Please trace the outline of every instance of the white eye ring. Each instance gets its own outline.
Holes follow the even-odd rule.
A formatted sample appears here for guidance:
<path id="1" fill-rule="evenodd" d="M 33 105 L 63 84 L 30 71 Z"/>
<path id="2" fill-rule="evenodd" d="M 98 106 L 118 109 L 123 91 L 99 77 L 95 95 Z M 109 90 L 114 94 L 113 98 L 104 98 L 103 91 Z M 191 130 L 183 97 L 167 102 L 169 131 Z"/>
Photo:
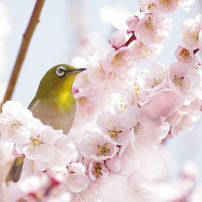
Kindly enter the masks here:
<path id="1" fill-rule="evenodd" d="M 65 75 L 66 71 L 63 67 L 58 67 L 56 70 L 56 74 L 61 77 Z"/>

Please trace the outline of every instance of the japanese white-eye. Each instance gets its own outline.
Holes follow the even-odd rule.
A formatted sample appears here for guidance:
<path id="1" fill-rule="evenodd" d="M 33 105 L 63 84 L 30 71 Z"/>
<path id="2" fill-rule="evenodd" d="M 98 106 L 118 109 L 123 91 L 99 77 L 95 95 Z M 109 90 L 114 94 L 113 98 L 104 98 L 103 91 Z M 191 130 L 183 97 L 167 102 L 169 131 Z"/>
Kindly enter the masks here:
<path id="1" fill-rule="evenodd" d="M 28 107 L 32 112 L 34 117 L 40 119 L 43 124 L 48 125 L 55 129 L 62 129 L 64 134 L 68 133 L 70 129 L 74 119 L 76 111 L 76 102 L 73 96 L 72 91 L 72 85 L 78 73 L 79 73 L 87 69 L 83 68 L 77 69 L 72 66 L 64 64 L 60 64 L 55 66 L 48 70 L 40 82 L 38 89 L 35 96 Z M 8 173 L 6 177 L 5 182 L 11 181 L 16 182 L 19 180 L 22 170 L 23 162 L 25 157 L 17 157 L 14 161 L 11 168 Z"/>

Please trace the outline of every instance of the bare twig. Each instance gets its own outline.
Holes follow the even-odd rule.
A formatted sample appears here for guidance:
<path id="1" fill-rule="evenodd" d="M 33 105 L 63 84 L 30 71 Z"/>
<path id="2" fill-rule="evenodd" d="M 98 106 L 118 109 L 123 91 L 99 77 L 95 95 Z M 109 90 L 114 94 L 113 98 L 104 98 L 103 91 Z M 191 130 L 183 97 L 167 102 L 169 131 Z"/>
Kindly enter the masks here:
<path id="1" fill-rule="evenodd" d="M 1 113 L 2 109 L 2 106 L 6 101 L 11 99 L 13 92 L 15 88 L 20 71 L 26 55 L 31 39 L 37 24 L 39 21 L 41 11 L 45 0 L 37 0 L 33 12 L 26 30 L 23 36 L 23 37 L 20 49 L 14 66 L 6 92 L 4 96 L 4 98 L 1 104 L 0 111 Z"/>

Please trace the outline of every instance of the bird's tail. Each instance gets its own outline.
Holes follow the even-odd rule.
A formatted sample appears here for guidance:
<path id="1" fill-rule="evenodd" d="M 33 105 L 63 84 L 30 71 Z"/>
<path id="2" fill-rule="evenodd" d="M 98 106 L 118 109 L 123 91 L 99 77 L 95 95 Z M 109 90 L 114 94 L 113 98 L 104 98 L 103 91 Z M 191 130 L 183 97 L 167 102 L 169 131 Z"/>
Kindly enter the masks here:
<path id="1" fill-rule="evenodd" d="M 10 181 L 17 182 L 19 179 L 21 175 L 22 169 L 23 164 L 24 160 L 25 157 L 16 157 L 14 161 L 5 179 L 5 181 L 6 183 Z"/>

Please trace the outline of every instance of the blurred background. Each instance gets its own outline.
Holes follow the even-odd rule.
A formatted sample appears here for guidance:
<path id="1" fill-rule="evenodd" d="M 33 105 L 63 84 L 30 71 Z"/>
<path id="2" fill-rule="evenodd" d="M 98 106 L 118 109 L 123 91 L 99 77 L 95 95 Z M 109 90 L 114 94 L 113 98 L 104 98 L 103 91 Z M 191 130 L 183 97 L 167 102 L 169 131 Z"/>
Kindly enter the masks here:
<path id="1" fill-rule="evenodd" d="M 85 57 L 89 54 L 96 50 L 106 50 L 108 45 L 109 35 L 116 30 L 112 25 L 111 22 L 114 17 L 114 13 L 118 13 L 124 11 L 134 14 L 139 10 L 138 0 L 129 0 L 125 1 L 121 0 L 104 0 L 100 1 L 90 0 L 61 0 L 56 2 L 55 0 L 46 0 L 42 12 L 41 17 L 34 34 L 29 47 L 12 100 L 21 102 L 24 107 L 27 107 L 35 94 L 40 80 L 48 69 L 55 65 L 63 63 L 69 64 L 74 56 L 81 56 Z M 2 94 L 9 80 L 21 43 L 23 34 L 27 26 L 35 4 L 37 0 L 20 0 L 16 1 L 0 0 L 0 58 L 1 72 L 0 70 L 1 86 L 0 93 Z M 166 144 L 174 160 L 176 167 L 173 175 L 177 175 L 181 165 L 186 160 L 192 160 L 198 164 L 200 170 L 202 170 L 202 127 L 202 117 L 195 125 L 194 130 L 190 132 L 183 132 L 176 138 L 172 140 L 168 140 Z M 196 15 L 202 13 L 202 4 L 201 0 L 196 0 L 196 3 L 192 6 L 190 12 L 186 12 L 180 9 L 167 17 L 173 19 L 173 29 L 168 40 L 163 43 L 164 47 L 161 54 L 155 59 L 164 63 L 169 64 L 176 61 L 174 54 L 175 49 L 180 43 L 180 38 L 179 25 L 187 18 L 195 19 Z M 140 68 L 148 67 L 148 64 L 143 63 Z M 201 174 L 197 180 L 202 181 Z"/>

